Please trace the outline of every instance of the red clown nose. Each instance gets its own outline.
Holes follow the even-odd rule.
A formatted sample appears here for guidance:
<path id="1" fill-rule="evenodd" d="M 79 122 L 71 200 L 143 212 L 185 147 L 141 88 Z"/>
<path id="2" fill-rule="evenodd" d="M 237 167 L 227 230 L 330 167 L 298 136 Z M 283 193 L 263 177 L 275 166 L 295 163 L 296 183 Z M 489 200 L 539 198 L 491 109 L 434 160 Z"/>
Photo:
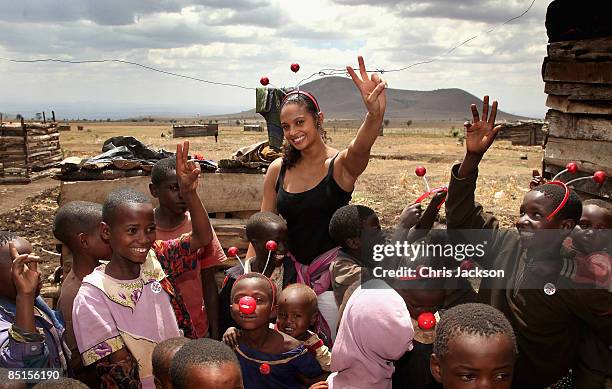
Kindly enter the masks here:
<path id="1" fill-rule="evenodd" d="M 419 315 L 417 319 L 418 324 L 421 329 L 425 330 L 429 330 L 434 328 L 436 324 L 436 319 L 434 314 L 430 312 L 424 312 Z"/>
<path id="2" fill-rule="evenodd" d="M 277 243 L 275 241 L 271 240 L 270 240 L 266 242 L 266 246 L 265 246 L 268 251 L 275 251 L 277 248 Z"/>
<path id="3" fill-rule="evenodd" d="M 251 314 L 255 311 L 256 307 L 256 302 L 254 298 L 249 296 L 244 296 L 240 298 L 239 303 L 239 309 L 241 313 L 246 314 Z"/>

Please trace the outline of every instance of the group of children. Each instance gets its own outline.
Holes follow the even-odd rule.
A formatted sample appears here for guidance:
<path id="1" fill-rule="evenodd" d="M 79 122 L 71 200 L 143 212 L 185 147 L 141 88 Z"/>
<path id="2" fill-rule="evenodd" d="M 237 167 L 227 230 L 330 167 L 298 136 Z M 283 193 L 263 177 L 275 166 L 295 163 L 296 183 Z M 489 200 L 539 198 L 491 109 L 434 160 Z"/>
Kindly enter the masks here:
<path id="1" fill-rule="evenodd" d="M 474 120 L 466 125 L 466 155 L 461 164 L 453 166 L 448 191 L 435 194 L 424 211 L 417 203 L 404 209 L 392 238 L 399 241 L 448 241 L 436 219 L 439 207 L 446 200 L 446 227 L 450 230 L 482 230 L 482 234 L 462 234 L 463 242 L 487 239 L 485 254 L 472 260 L 481 268 L 505 270 L 504 279 L 482 279 L 476 291 L 468 281 L 433 277 L 381 279 L 374 276 L 373 246 L 387 242 L 375 212 L 366 206 L 350 205 L 339 208 L 330 221 L 329 234 L 341 250 L 329 267 L 330 284 L 339 310 L 339 325 L 331 331 L 322 320 L 315 290 L 299 281 L 289 254 L 287 223 L 275 213 L 259 212 L 247 221 L 246 234 L 256 253 L 227 271 L 219 293 L 214 273 L 225 256 L 196 191 L 200 167 L 188 158 L 188 143 L 177 146 L 176 157 L 159 161 L 152 170 L 150 192 L 160 203 L 155 209 L 147 196 L 126 187 L 110 194 L 103 205 L 85 202 L 70 202 L 58 210 L 53 227 L 54 235 L 73 252 L 72 267 L 63 281 L 57 312 L 50 309 L 41 298 L 36 256 L 27 240 L 7 232 L 0 233 L 0 367 L 53 367 L 91 387 L 118 388 L 404 388 L 539 388 L 552 387 L 603 388 L 612 371 L 612 265 L 608 231 L 612 224 L 612 206 L 603 200 L 582 200 L 563 184 L 538 182 L 524 197 L 515 230 L 504 230 L 474 199 L 479 163 L 495 138 L 495 102 L 489 117 L 487 96 L 482 119 L 473 105 Z M 440 269 L 450 265 L 449 258 L 423 257 L 410 260 L 411 265 Z M 402 266 L 406 258 L 394 258 L 391 266 Z"/>

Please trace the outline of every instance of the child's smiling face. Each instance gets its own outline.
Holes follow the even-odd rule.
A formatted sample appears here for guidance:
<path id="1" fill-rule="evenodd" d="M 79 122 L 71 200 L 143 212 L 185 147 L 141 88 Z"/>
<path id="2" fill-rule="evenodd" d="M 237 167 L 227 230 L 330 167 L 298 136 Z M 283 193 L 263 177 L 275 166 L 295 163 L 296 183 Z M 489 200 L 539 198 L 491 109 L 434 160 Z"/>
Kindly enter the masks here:
<path id="1" fill-rule="evenodd" d="M 242 278 L 235 283 L 232 289 L 231 312 L 231 316 L 242 329 L 247 330 L 259 328 L 264 326 L 268 326 L 274 308 L 272 295 L 271 284 L 264 279 L 252 277 L 254 278 Z M 254 312 L 249 314 L 242 313 L 239 308 L 239 302 L 241 297 L 249 296 L 256 300 L 256 308 Z"/>
<path id="2" fill-rule="evenodd" d="M 431 372 L 438 382 L 442 383 L 445 389 L 466 388 L 499 389 L 510 388 L 515 361 L 513 341 L 505 334 L 494 334 L 489 336 L 467 333 L 458 333 L 448 341 L 448 350 L 445 355 L 439 358 L 434 354 L 431 359 Z"/>
<path id="3" fill-rule="evenodd" d="M 582 214 L 579 223 L 572 232 L 573 244 L 579 250 L 585 253 L 589 253 L 604 250 L 609 243 L 609 236 L 605 230 L 611 229 L 612 221 L 612 217 L 608 211 L 594 204 L 588 204 L 583 206 Z"/>
<path id="4" fill-rule="evenodd" d="M 317 311 L 313 312 L 312 302 L 310 302 L 308 297 L 304 291 L 296 288 L 283 291 L 279 298 L 277 321 L 277 329 L 301 341 L 307 332 L 308 328 L 315 323 Z"/>
<path id="5" fill-rule="evenodd" d="M 126 203 L 116 210 L 113 219 L 110 223 L 103 223 L 102 230 L 102 234 L 103 238 L 110 242 L 110 245 L 113 252 L 113 258 L 118 257 L 133 263 L 141 264 L 146 261 L 147 255 L 155 240 L 156 234 L 153 207 L 151 203 Z"/>
<path id="6" fill-rule="evenodd" d="M 548 216 L 555 210 L 551 203 L 551 199 L 547 198 L 544 193 L 538 191 L 532 190 L 525 195 L 520 208 L 520 215 L 516 222 L 516 227 L 519 233 L 522 245 L 527 248 L 540 247 L 549 247 L 550 245 L 559 242 L 550 242 L 555 239 L 555 235 L 548 233 L 536 233 L 541 230 L 563 229 L 567 221 L 559 219 L 558 214 L 549 221 Z M 559 240 L 563 237 L 559 234 Z"/>

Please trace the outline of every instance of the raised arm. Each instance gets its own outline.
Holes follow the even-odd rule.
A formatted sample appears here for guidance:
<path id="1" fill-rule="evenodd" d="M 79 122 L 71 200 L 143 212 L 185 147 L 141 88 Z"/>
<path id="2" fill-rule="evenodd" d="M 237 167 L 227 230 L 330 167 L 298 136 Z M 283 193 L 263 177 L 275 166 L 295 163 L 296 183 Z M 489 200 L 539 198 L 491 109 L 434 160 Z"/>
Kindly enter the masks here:
<path id="1" fill-rule="evenodd" d="M 387 84 L 378 74 L 374 74 L 370 77 L 367 73 L 363 58 L 359 55 L 358 60 L 361 79 L 350 66 L 347 66 L 347 71 L 353 80 L 361 95 L 365 106 L 367 110 L 367 114 L 365 119 L 358 131 L 356 136 L 350 143 L 347 149 L 341 151 L 336 161 L 334 177 L 339 185 L 345 189 L 352 189 L 356 180 L 359 176 L 366 168 L 369 161 L 370 153 L 372 147 L 379 134 L 379 130 L 382 124 L 386 105 L 386 95 L 385 91 Z"/>
<path id="2" fill-rule="evenodd" d="M 192 236 L 190 244 L 191 252 L 206 246 L 212 241 L 212 229 L 207 212 L 197 193 L 198 179 L 201 170 L 198 164 L 188 160 L 189 142 L 186 141 L 182 145 L 177 143 L 176 162 L 176 170 L 181 194 L 187 205 L 191 215 L 192 227 Z"/>

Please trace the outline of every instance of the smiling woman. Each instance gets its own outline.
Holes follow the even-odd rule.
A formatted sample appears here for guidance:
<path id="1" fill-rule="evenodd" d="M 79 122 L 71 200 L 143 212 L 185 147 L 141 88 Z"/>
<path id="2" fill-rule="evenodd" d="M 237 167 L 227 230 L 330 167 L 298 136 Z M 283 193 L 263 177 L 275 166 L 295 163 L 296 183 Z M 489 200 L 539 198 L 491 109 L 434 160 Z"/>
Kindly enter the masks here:
<path id="1" fill-rule="evenodd" d="M 349 66 L 347 70 L 361 95 L 368 113 L 356 136 L 345 150 L 339 151 L 324 144 L 323 127 L 324 116 L 314 96 L 300 90 L 288 94 L 283 101 L 281 111 L 281 124 L 286 142 L 284 157 L 273 162 L 267 172 L 264 183 L 264 193 L 261 210 L 274 212 L 283 216 L 287 222 L 289 233 L 289 248 L 298 276 L 298 281 L 312 287 L 319 297 L 319 306 L 328 327 L 327 331 L 333 338 L 337 320 L 337 308 L 334 301 L 328 269 L 331 262 L 340 250 L 330 237 L 328 229 L 330 220 L 335 211 L 349 202 L 357 179 L 367 167 L 371 149 L 378 135 L 386 107 L 385 81 L 375 74 L 369 77 L 362 57 L 358 57 L 360 76 Z M 325 297 L 330 297 L 328 304 Z"/>

